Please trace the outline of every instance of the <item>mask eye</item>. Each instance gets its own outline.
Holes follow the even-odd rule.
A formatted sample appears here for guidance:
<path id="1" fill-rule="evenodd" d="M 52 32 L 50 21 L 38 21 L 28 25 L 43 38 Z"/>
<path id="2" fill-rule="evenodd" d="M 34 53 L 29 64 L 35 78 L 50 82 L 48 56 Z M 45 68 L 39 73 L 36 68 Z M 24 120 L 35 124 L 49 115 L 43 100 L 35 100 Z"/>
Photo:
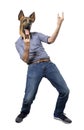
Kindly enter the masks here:
<path id="1" fill-rule="evenodd" d="M 27 19 L 24 19 L 22 22 L 25 23 L 23 22 L 27 22 Z"/>

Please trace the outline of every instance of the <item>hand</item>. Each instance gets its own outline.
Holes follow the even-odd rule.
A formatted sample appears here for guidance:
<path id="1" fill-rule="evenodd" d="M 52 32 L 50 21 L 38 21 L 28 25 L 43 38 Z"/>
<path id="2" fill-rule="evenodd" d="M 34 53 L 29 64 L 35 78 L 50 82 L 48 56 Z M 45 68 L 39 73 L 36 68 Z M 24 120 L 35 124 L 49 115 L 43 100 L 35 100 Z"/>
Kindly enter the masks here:
<path id="1" fill-rule="evenodd" d="M 30 38 L 24 38 L 24 40 L 25 48 L 29 49 L 30 43 Z"/>
<path id="2" fill-rule="evenodd" d="M 29 43 L 30 41 L 31 40 L 27 38 L 25 39 L 24 37 L 24 43 Z"/>
<path id="3" fill-rule="evenodd" d="M 58 26 L 61 25 L 62 21 L 63 23 L 64 17 L 64 13 L 62 11 L 62 17 L 60 17 L 58 13 L 57 18 L 57 24 Z"/>

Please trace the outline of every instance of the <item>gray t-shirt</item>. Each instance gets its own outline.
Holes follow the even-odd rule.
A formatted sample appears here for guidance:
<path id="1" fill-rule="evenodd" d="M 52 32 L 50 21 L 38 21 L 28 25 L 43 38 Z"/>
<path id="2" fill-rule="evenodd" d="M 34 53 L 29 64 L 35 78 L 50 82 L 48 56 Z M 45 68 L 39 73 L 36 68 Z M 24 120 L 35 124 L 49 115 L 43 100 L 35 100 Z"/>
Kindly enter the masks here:
<path id="1" fill-rule="evenodd" d="M 49 58 L 48 54 L 47 54 L 42 45 L 42 42 L 48 43 L 48 40 L 49 36 L 47 36 L 41 33 L 35 32 L 33 32 L 29 35 L 31 35 L 30 40 L 29 56 L 29 62 L 33 62 L 39 60 L 40 59 Z M 16 48 L 19 54 L 21 59 L 22 59 L 22 58 L 24 51 L 24 42 L 22 38 L 23 37 L 18 37 L 20 38 L 16 41 L 15 46 L 16 44 Z"/>

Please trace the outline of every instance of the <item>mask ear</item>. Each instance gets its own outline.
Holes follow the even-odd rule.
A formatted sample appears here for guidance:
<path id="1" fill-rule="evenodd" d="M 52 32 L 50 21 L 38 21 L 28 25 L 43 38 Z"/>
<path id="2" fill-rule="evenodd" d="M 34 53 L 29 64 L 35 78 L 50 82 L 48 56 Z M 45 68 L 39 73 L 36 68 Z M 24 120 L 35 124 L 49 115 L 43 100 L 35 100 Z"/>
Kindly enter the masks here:
<path id="1" fill-rule="evenodd" d="M 32 23 L 33 22 L 35 21 L 35 12 L 33 12 L 29 17 Z"/>
<path id="2" fill-rule="evenodd" d="M 18 15 L 18 20 L 21 20 L 24 16 L 24 14 L 22 10 L 21 9 Z"/>

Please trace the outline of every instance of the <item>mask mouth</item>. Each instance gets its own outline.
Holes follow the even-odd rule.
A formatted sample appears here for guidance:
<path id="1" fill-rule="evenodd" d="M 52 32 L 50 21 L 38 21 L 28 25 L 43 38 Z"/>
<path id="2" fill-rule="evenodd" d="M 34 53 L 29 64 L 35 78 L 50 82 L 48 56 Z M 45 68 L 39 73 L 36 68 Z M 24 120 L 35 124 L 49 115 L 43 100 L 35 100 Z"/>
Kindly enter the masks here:
<path id="1" fill-rule="evenodd" d="M 23 32 L 26 36 L 26 32 L 28 32 L 24 30 L 28 30 L 30 33 L 31 25 L 29 22 L 25 27 L 24 25 Z"/>

